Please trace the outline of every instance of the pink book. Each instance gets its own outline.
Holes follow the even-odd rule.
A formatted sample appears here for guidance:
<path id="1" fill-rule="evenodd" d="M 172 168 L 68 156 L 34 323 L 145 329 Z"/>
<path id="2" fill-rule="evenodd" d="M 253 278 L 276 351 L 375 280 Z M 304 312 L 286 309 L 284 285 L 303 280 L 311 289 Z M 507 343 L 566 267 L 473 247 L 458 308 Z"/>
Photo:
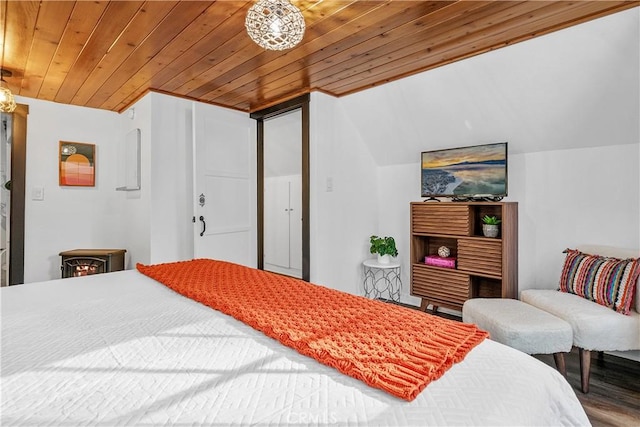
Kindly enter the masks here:
<path id="1" fill-rule="evenodd" d="M 441 257 L 437 255 L 429 255 L 425 257 L 425 264 L 439 267 L 450 268 L 455 268 L 456 261 L 456 257 Z"/>

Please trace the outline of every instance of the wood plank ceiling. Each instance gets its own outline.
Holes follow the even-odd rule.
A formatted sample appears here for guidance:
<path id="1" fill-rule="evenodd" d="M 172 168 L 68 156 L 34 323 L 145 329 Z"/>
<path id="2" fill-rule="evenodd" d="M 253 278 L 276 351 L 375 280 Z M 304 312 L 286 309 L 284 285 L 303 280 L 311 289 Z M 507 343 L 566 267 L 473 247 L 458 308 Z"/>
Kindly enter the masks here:
<path id="1" fill-rule="evenodd" d="M 13 76 L 5 79 L 14 93 L 27 97 L 121 112 L 150 90 L 198 100 L 248 112 L 255 111 L 304 93 L 320 91 L 336 96 L 346 95 L 413 74 L 639 5 L 638 1 L 368 1 L 325 0 L 292 1 L 303 13 L 307 27 L 303 41 L 292 50 L 281 52 L 265 51 L 250 40 L 245 31 L 244 20 L 251 1 L 13 1 L 2 0 L 0 4 L 2 48 L 2 68 L 12 71 Z"/>

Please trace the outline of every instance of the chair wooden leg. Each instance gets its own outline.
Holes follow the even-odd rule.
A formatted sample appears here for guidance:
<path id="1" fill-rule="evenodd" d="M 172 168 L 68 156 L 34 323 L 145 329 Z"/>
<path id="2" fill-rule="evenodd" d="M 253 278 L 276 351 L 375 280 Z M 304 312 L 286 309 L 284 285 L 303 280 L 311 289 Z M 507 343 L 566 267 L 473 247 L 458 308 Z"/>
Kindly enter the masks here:
<path id="1" fill-rule="evenodd" d="M 428 308 L 429 302 L 428 300 L 423 298 L 421 301 L 420 310 L 426 312 Z M 437 306 L 434 304 L 433 303 L 431 313 L 433 314 L 437 314 L 438 306 Z"/>
<path id="2" fill-rule="evenodd" d="M 564 353 L 560 352 L 553 354 L 557 370 L 566 378 L 566 366 L 565 362 Z"/>
<path id="3" fill-rule="evenodd" d="M 580 366 L 581 378 L 581 388 L 583 393 L 588 393 L 589 389 L 590 366 L 591 362 L 591 351 L 580 348 L 579 349 Z"/>

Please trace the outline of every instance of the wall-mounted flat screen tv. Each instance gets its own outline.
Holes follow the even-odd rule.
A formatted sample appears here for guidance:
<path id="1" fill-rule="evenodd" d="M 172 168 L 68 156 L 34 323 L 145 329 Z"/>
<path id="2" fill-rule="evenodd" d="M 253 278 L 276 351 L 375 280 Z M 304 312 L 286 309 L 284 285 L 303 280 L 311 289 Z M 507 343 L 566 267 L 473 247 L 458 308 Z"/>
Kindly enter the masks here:
<path id="1" fill-rule="evenodd" d="M 499 200 L 507 195 L 507 142 L 421 152 L 421 196 L 426 198 L 447 197 L 458 199 L 480 199 Z"/>

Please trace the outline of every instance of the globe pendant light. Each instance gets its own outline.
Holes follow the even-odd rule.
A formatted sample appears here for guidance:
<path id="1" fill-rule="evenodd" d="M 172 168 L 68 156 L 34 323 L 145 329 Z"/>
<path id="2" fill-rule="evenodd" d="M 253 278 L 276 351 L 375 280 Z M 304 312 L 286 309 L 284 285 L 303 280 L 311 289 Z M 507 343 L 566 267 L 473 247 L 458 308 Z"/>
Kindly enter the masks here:
<path id="1" fill-rule="evenodd" d="M 246 17 L 245 24 L 246 30 L 253 41 L 265 49 L 278 51 L 292 48 L 302 40 L 305 30 L 305 23 L 304 18 L 300 10 L 293 5 L 287 0 L 258 0 L 249 10 Z"/>
<path id="2" fill-rule="evenodd" d="M 0 112 L 9 113 L 13 112 L 17 107 L 14 96 L 9 89 L 4 77 L 11 77 L 12 73 L 8 70 L 0 69 Z"/>

